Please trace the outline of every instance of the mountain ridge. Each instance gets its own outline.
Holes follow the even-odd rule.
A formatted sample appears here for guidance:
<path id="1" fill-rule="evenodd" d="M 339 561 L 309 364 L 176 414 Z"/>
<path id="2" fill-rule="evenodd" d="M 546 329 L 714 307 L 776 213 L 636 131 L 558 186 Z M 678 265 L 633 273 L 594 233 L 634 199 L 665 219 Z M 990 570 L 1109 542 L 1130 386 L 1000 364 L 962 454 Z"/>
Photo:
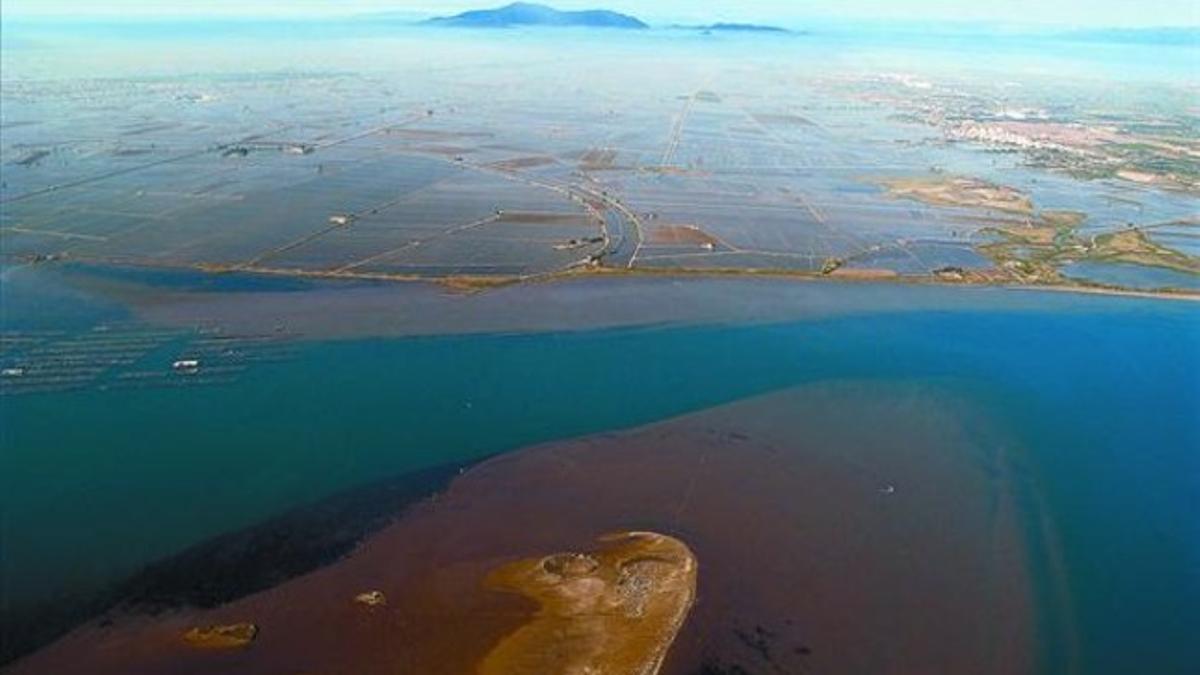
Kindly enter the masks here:
<path id="1" fill-rule="evenodd" d="M 517 2 L 498 8 L 466 11 L 456 15 L 429 19 L 422 23 L 429 25 L 455 27 L 488 28 L 502 28 L 519 26 L 582 27 L 626 29 L 646 29 L 650 26 L 635 17 L 617 12 L 603 9 L 562 11 L 545 5 L 522 2 Z"/>

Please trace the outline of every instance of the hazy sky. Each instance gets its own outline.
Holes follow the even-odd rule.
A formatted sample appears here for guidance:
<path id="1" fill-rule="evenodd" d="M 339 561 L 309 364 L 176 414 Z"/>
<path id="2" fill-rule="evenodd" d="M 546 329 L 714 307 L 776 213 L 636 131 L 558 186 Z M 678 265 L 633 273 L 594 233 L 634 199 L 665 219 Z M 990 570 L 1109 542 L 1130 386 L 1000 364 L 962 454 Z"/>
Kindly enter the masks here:
<path id="1" fill-rule="evenodd" d="M 695 0 L 550 0 L 546 3 L 562 8 L 608 8 L 629 12 L 652 21 L 701 21 L 732 20 L 798 23 L 807 18 L 858 18 L 983 21 L 1016 24 L 1051 24 L 1123 27 L 1185 25 L 1200 25 L 1200 0 L 708 0 L 702 3 Z M 73 17 L 107 15 L 141 18 L 177 15 L 198 16 L 287 16 L 339 15 L 389 10 L 435 14 L 451 13 L 465 9 L 503 5 L 509 0 L 0 0 L 4 16 L 52 15 Z"/>

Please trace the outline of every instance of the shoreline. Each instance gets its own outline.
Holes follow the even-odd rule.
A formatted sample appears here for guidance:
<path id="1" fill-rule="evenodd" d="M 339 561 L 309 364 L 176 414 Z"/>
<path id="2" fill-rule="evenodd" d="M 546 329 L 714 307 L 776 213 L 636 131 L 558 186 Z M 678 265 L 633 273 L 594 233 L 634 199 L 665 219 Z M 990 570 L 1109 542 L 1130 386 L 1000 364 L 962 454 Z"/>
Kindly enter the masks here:
<path id="1" fill-rule="evenodd" d="M 596 330 L 737 323 L 761 324 L 819 320 L 876 312 L 949 312 L 1006 311 L 1029 312 L 1051 308 L 1094 311 L 1135 311 L 1140 303 L 1155 303 L 1172 312 L 1191 312 L 1200 296 L 1037 286 L 896 282 L 755 274 L 579 273 L 490 288 L 486 292 L 451 289 L 432 281 L 411 282 L 311 280 L 256 274 L 221 275 L 171 268 L 115 268 L 68 264 L 20 268 L 11 276 L 10 293 L 14 298 L 65 297 L 71 304 L 110 307 L 114 316 L 148 325 L 234 334 L 267 334 L 307 341 L 501 334 L 525 335 Z M 46 327 L 34 302 L 16 303 L 25 313 L 9 316 L 17 328 Z"/>
<path id="2" fill-rule="evenodd" d="M 490 276 L 452 275 L 444 277 L 362 272 L 321 271 L 257 266 L 221 266 L 144 261 L 119 261 L 70 258 L 51 262 L 77 263 L 109 269 L 144 269 L 200 273 L 208 275 L 241 275 L 269 278 L 407 284 L 425 284 L 464 294 L 472 294 L 516 285 L 553 283 L 574 279 L 635 278 L 716 279 L 760 279 L 857 284 L 882 284 L 900 286 L 922 286 L 1007 289 L 1200 302 L 1200 291 L 1178 288 L 1146 290 L 1073 280 L 1051 283 L 1006 282 L 968 276 L 954 280 L 942 278 L 935 274 L 908 275 L 900 274 L 881 274 L 879 270 L 838 270 L 832 273 L 776 269 L 713 268 L 650 268 L 574 267 L 526 276 Z M 46 263 L 22 263 L 31 266 Z"/>

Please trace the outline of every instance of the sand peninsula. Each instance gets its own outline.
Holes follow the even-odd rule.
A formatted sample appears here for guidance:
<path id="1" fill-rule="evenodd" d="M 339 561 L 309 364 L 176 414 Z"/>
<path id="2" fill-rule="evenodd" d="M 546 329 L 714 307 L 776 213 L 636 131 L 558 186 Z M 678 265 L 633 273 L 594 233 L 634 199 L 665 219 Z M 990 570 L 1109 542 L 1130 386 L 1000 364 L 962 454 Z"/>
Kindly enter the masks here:
<path id="1" fill-rule="evenodd" d="M 542 607 L 530 622 L 506 638 L 489 653 L 478 670 L 480 675 L 542 675 L 550 673 L 626 673 L 630 675 L 656 675 L 696 596 L 697 561 L 685 544 L 677 539 L 656 533 L 630 532 L 600 537 L 598 549 L 591 553 L 565 553 L 510 563 L 492 573 L 486 583 L 489 588 L 519 593 L 537 601 Z"/>

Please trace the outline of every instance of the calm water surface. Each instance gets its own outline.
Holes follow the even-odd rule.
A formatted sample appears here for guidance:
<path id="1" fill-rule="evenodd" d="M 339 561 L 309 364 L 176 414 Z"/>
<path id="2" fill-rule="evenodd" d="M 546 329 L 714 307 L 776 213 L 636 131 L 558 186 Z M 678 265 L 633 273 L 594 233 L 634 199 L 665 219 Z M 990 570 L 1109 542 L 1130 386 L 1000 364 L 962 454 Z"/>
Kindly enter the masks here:
<path id="1" fill-rule="evenodd" d="M 1186 289 L 1193 290 L 1200 289 L 1200 276 L 1170 269 L 1128 264 L 1087 261 L 1081 261 L 1068 264 L 1061 270 L 1066 277 L 1115 285 L 1130 288 L 1153 290 L 1164 289 Z"/>
<path id="2" fill-rule="evenodd" d="M 13 609 L 66 600 L 93 591 L 151 561 L 204 539 L 355 485 L 450 460 L 478 457 L 552 439 L 627 427 L 801 383 L 846 378 L 932 384 L 948 380 L 1002 424 L 1041 494 L 1041 514 L 1029 514 L 1032 533 L 1046 517 L 1061 544 L 1060 551 L 1034 551 L 1033 569 L 1041 575 L 1046 671 L 1055 672 L 1070 660 L 1068 630 L 1078 638 L 1081 673 L 1184 672 L 1195 660 L 1190 636 L 1200 616 L 1200 420 L 1200 313 L 1192 303 L 1119 298 L 1091 300 L 1078 309 L 1047 293 L 1045 310 L 979 303 L 944 311 L 869 311 L 783 323 L 681 325 L 529 334 L 500 334 L 301 342 L 295 359 L 252 370 L 230 386 L 81 391 L 4 397 L 0 402 L 5 594 Z M 121 310 L 48 286 L 45 315 L 85 301 L 95 320 L 120 316 Z M 1050 569 L 1058 558 L 1066 580 L 1066 603 L 1057 602 Z"/>

